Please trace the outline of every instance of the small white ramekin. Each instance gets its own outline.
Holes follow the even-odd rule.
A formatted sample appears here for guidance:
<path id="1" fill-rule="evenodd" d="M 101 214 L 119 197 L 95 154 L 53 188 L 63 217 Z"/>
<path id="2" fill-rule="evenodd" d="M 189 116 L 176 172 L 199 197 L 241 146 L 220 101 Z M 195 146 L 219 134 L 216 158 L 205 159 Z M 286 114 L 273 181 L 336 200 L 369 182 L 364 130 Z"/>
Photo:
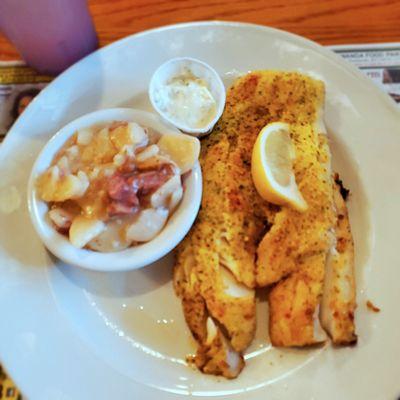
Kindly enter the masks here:
<path id="1" fill-rule="evenodd" d="M 161 65 L 154 73 L 150 82 L 148 93 L 153 108 L 160 114 L 162 118 L 182 131 L 198 137 L 202 136 L 210 132 L 221 116 L 224 109 L 226 98 L 226 94 L 224 85 L 218 73 L 209 65 L 199 60 L 188 57 L 172 58 Z M 215 117 L 206 125 L 200 128 L 193 128 L 177 122 L 169 118 L 168 114 L 159 108 L 155 99 L 155 94 L 162 86 L 167 84 L 173 77 L 180 76 L 187 67 L 197 77 L 202 79 L 206 82 L 209 89 L 216 102 L 217 108 Z"/>
<path id="2" fill-rule="evenodd" d="M 36 231 L 46 247 L 56 256 L 67 263 L 88 269 L 100 271 L 125 271 L 140 268 L 150 264 L 161 258 L 172 250 L 184 237 L 194 222 L 200 206 L 202 189 L 201 169 L 198 162 L 185 179 L 184 184 L 184 193 L 181 203 L 171 216 L 163 229 L 153 240 L 118 252 L 108 253 L 101 253 L 86 249 L 80 249 L 73 246 L 67 237 L 57 232 L 52 225 L 47 215 L 48 209 L 48 204 L 39 198 L 36 190 L 35 183 L 39 175 L 43 173 L 51 164 L 54 157 L 68 139 L 76 130 L 98 124 L 105 123 L 117 120 L 121 121 L 136 122 L 142 126 L 149 127 L 163 134 L 174 133 L 181 133 L 174 128 L 162 122 L 158 116 L 151 113 L 132 109 L 117 108 L 100 110 L 83 116 L 71 122 L 57 132 L 47 143 L 42 150 L 33 166 L 28 185 L 28 204 L 31 220 Z"/>

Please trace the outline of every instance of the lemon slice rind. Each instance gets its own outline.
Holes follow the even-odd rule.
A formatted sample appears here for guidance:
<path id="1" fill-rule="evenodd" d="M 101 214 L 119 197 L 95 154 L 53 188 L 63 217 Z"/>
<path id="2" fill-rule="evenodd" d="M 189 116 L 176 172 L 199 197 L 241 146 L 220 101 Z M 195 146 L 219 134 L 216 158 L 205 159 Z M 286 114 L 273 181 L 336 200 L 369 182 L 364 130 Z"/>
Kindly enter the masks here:
<path id="1" fill-rule="evenodd" d="M 261 197 L 272 203 L 280 205 L 288 205 L 301 212 L 307 210 L 307 204 L 298 188 L 292 168 L 292 164 L 295 158 L 295 151 L 289 135 L 290 131 L 290 127 L 287 123 L 279 122 L 274 122 L 265 126 L 260 132 L 253 148 L 251 170 L 254 184 Z"/>

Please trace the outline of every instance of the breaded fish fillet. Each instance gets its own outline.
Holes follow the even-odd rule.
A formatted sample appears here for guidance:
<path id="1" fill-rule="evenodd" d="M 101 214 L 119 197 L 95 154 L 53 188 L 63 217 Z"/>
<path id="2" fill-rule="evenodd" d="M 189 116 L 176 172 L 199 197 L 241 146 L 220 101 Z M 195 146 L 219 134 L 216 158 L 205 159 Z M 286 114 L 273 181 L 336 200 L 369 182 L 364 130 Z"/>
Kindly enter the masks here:
<path id="1" fill-rule="evenodd" d="M 329 252 L 327 263 L 324 290 L 321 306 L 320 314 L 322 326 L 329 334 L 332 340 L 336 344 L 349 344 L 356 343 L 357 337 L 355 333 L 354 314 L 356 306 L 354 268 L 354 246 L 350 226 L 346 204 L 340 192 L 340 188 L 338 184 L 334 182 L 334 197 L 337 216 L 337 223 L 335 228 L 336 242 Z"/>
<path id="2" fill-rule="evenodd" d="M 195 364 L 202 372 L 217 375 L 222 375 L 228 378 L 234 378 L 239 374 L 244 365 L 244 359 L 240 352 L 233 350 L 229 342 L 220 328 L 214 321 L 208 312 L 204 298 L 200 293 L 200 283 L 196 275 L 194 255 L 192 251 L 191 239 L 187 237 L 178 251 L 177 262 L 174 275 L 174 285 L 176 293 L 181 299 L 186 321 L 198 345 L 197 353 L 193 360 Z"/>
<path id="3" fill-rule="evenodd" d="M 293 168 L 296 178 L 296 182 L 303 196 L 308 204 L 308 211 L 301 213 L 287 206 L 283 206 L 280 211 L 276 214 L 272 228 L 262 240 L 258 248 L 257 273 L 257 285 L 264 286 L 277 282 L 294 271 L 298 271 L 298 259 L 309 254 L 315 254 L 319 252 L 327 252 L 332 242 L 332 236 L 335 219 L 330 160 L 330 153 L 321 119 L 324 102 L 324 86 L 321 82 L 308 78 L 308 83 L 314 88 L 313 92 L 308 94 L 308 100 L 312 106 L 307 112 L 307 118 L 303 118 L 302 122 L 291 125 L 291 136 L 296 152 L 296 156 Z M 291 109 L 290 105 L 286 106 Z"/>
<path id="4" fill-rule="evenodd" d="M 319 305 L 322 296 L 326 262 L 329 250 L 334 244 L 334 229 L 336 222 L 330 162 L 330 154 L 325 135 L 319 132 L 315 124 L 295 127 L 291 133 L 296 150 L 296 160 L 293 167 L 298 185 L 308 205 L 307 211 L 300 213 L 284 205 L 276 216 L 273 226 L 260 243 L 258 251 L 257 275 L 259 283 L 266 284 L 277 283 L 270 293 L 269 299 L 270 309 L 270 336 L 272 344 L 282 346 L 302 346 L 317 343 L 325 340 L 326 336 L 320 326 L 318 316 Z"/>
<path id="5" fill-rule="evenodd" d="M 321 311 L 325 327 L 335 343 L 349 343 L 355 340 L 353 318 L 355 306 L 355 292 L 353 272 L 353 248 L 345 203 L 340 199 L 332 177 L 330 154 L 325 128 L 322 119 L 324 99 L 324 86 L 319 82 L 315 81 L 316 94 L 311 100 L 314 105 L 314 112 L 310 113 L 308 123 L 292 124 L 291 137 L 296 149 L 296 159 L 293 166 L 297 184 L 308 204 L 307 212 L 300 213 L 284 205 L 275 216 L 272 227 L 262 240 L 258 248 L 257 271 L 257 284 L 261 286 L 275 284 L 269 294 L 270 316 L 270 337 L 272 344 L 279 346 L 302 346 L 323 342 L 327 337 L 319 322 L 320 304 L 324 293 L 324 299 Z M 336 250 L 339 243 L 341 251 Z M 325 276 L 327 268 L 329 273 Z"/>
<path id="6" fill-rule="evenodd" d="M 210 147 L 208 156 L 203 158 L 202 168 L 211 171 L 203 178 L 204 186 L 202 207 L 195 225 L 188 236 L 178 248 L 177 259 L 174 275 L 175 292 L 181 297 L 186 320 L 191 331 L 198 344 L 198 350 L 195 359 L 195 363 L 199 369 L 206 373 L 224 376 L 228 378 L 235 377 L 243 367 L 244 363 L 241 352 L 246 348 L 253 338 L 255 330 L 255 304 L 254 291 L 237 282 L 230 270 L 225 267 L 228 257 L 232 258 L 222 224 L 227 215 L 220 212 L 224 206 L 225 199 L 221 197 L 214 198 L 205 196 L 207 192 L 206 187 L 213 186 L 214 182 L 222 182 L 227 173 L 227 159 L 229 142 L 225 140 L 220 140 Z M 211 218 L 203 211 L 208 209 Z M 233 243 L 238 242 L 236 237 Z M 244 263 L 247 257 L 243 257 Z"/>
<path id="7" fill-rule="evenodd" d="M 270 333 L 276 343 L 283 346 L 312 344 L 326 337 L 318 322 L 318 313 L 322 292 L 327 254 L 333 244 L 336 221 L 330 166 L 330 156 L 323 130 L 319 125 L 324 99 L 324 83 L 298 73 L 267 71 L 258 71 L 239 78 L 229 90 L 224 113 L 211 135 L 203 140 L 200 158 L 203 174 L 203 195 L 202 204 L 197 220 L 184 242 L 179 245 L 174 273 L 175 290 L 182 300 L 186 320 L 198 344 L 195 363 L 203 372 L 235 377 L 243 366 L 242 353 L 250 343 L 255 333 L 255 304 L 253 288 L 276 283 L 270 295 L 271 317 Z M 250 171 L 252 149 L 259 132 L 266 124 L 277 121 L 287 122 L 293 127 L 292 136 L 297 154 L 295 173 L 300 189 L 310 205 L 307 218 L 286 207 L 277 207 L 263 200 L 255 190 Z"/>
<path id="8" fill-rule="evenodd" d="M 269 297 L 269 333 L 272 344 L 276 346 L 303 346 L 310 345 L 324 341 L 326 339 L 326 335 L 319 323 L 318 314 L 324 276 L 326 259 L 326 253 L 317 253 L 299 261 L 298 267 L 299 271 L 294 272 L 288 277 L 280 281 L 271 291 Z"/>
<path id="9" fill-rule="evenodd" d="M 323 125 L 321 121 L 325 96 L 323 83 L 303 75 L 268 72 L 258 75 L 249 74 L 234 86 L 239 88 L 232 116 L 240 117 L 246 112 L 250 112 L 255 121 L 266 114 L 270 117 L 269 123 L 276 119 L 289 123 L 292 127 L 291 135 L 296 151 L 294 170 L 299 187 L 309 206 L 307 212 L 302 214 L 285 206 L 271 218 L 271 213 L 267 214 L 272 227 L 258 247 L 258 257 L 255 273 L 257 287 L 279 282 L 271 291 L 270 300 L 270 334 L 272 343 L 284 346 L 301 346 L 315 343 L 325 340 L 326 336 L 319 323 L 318 314 L 323 287 L 327 254 L 334 242 L 334 229 L 336 218 L 334 206 L 330 162 L 330 154 Z M 286 284 L 283 279 L 296 272 Z M 283 306 L 289 306 L 289 310 Z"/>

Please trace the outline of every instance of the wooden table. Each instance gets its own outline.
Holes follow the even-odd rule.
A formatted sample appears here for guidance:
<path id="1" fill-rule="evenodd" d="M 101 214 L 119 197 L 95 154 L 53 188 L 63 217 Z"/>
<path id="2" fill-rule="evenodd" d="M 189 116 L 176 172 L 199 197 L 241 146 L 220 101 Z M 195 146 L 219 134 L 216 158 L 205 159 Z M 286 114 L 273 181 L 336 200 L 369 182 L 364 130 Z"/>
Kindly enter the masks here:
<path id="1" fill-rule="evenodd" d="M 400 0 L 235 0 L 89 0 L 89 4 L 100 40 L 100 44 L 104 45 L 136 32 L 163 25 L 182 22 L 205 20 L 228 20 L 249 22 L 266 25 L 286 30 L 309 38 L 325 45 L 330 44 L 363 43 L 400 41 Z M 19 59 L 18 55 L 7 39 L 0 35 L 0 60 Z"/>

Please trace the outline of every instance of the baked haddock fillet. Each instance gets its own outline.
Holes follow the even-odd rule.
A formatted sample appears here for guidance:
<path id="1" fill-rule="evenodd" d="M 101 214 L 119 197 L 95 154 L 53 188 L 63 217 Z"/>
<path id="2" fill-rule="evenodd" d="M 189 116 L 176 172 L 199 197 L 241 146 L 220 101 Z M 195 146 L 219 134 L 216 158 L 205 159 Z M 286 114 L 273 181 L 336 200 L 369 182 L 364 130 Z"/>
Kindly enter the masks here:
<path id="1" fill-rule="evenodd" d="M 283 121 L 295 126 L 302 140 L 309 141 L 310 128 L 318 120 L 323 102 L 324 91 L 322 83 L 301 74 L 270 71 L 258 71 L 238 79 L 228 91 L 225 111 L 211 135 L 203 139 L 200 160 L 203 173 L 203 196 L 201 209 L 194 225 L 185 240 L 179 245 L 174 272 L 174 284 L 176 292 L 182 301 L 185 318 L 198 346 L 194 362 L 202 372 L 234 378 L 244 366 L 243 353 L 253 338 L 256 324 L 254 288 L 283 280 L 297 270 L 307 272 L 316 283 L 304 285 L 313 292 L 312 300 L 314 312 L 310 321 L 314 321 L 320 300 L 327 252 L 333 238 L 334 215 L 332 185 L 328 191 L 329 202 L 325 225 L 320 228 L 323 237 L 320 241 L 318 250 L 305 267 L 301 263 L 306 260 L 297 260 L 288 266 L 282 261 L 279 266 L 261 262 L 263 257 L 268 258 L 270 253 L 265 253 L 265 244 L 271 237 L 265 236 L 270 226 L 279 228 L 282 209 L 265 201 L 257 194 L 252 181 L 250 169 L 252 148 L 259 132 L 266 124 L 276 121 Z M 329 187 L 330 179 L 329 160 L 322 153 L 317 160 L 326 164 L 325 178 Z M 280 288 L 280 296 L 293 291 L 293 284 Z M 291 322 L 301 329 L 305 322 L 296 319 Z M 321 144 L 312 142 L 316 152 L 320 151 L 319 146 L 326 146 L 326 141 Z M 272 312 L 280 313 L 273 306 L 275 302 L 271 295 Z M 302 312 L 308 312 L 309 308 L 300 305 Z M 306 282 L 305 278 L 299 274 L 298 279 Z M 313 340 L 305 340 L 303 344 L 313 343 Z M 293 345 L 290 341 L 281 345 Z M 263 239 L 264 247 L 258 243 Z"/>
<path id="2" fill-rule="evenodd" d="M 316 344 L 326 340 L 326 334 L 320 322 L 322 316 L 323 326 L 330 335 L 334 343 L 341 344 L 353 343 L 355 339 L 353 318 L 355 307 L 355 294 L 352 240 L 345 203 L 338 196 L 331 169 L 331 158 L 326 131 L 323 121 L 324 87 L 322 82 L 313 80 L 315 90 L 309 101 L 313 103 L 314 110 L 308 114 L 308 122 L 291 125 L 291 136 L 296 152 L 296 157 L 293 167 L 297 184 L 309 206 L 305 212 L 300 213 L 287 206 L 282 206 L 275 216 L 272 226 L 260 243 L 257 252 L 256 280 L 259 286 L 274 284 L 269 294 L 269 331 L 272 344 L 279 346 L 302 346 Z M 346 248 L 342 245 L 346 239 Z"/>
<path id="3" fill-rule="evenodd" d="M 279 346 L 301 346 L 310 345 L 324 341 L 327 337 L 319 322 L 319 311 L 323 290 L 327 258 L 330 248 L 335 244 L 335 233 L 336 215 L 330 165 L 330 155 L 325 135 L 320 133 L 317 126 L 308 125 L 294 126 L 291 134 L 296 150 L 296 157 L 294 168 L 297 183 L 309 207 L 305 212 L 300 213 L 284 205 L 277 214 L 270 230 L 262 240 L 258 248 L 257 279 L 260 285 L 276 284 L 269 293 L 270 336 L 272 344 Z"/>
<path id="4" fill-rule="evenodd" d="M 327 260 L 324 289 L 321 306 L 321 311 L 320 315 L 322 325 L 329 334 L 335 344 L 352 344 L 357 342 L 357 337 L 355 333 L 354 313 L 356 307 L 355 288 L 354 265 L 354 246 L 346 204 L 341 194 L 339 185 L 335 181 L 334 186 L 334 199 L 337 216 L 335 231 L 336 245 L 331 247 Z"/>
<path id="5" fill-rule="evenodd" d="M 203 146 L 201 161 L 203 173 L 203 196 L 201 209 L 195 224 L 189 234 L 178 248 L 174 276 L 174 288 L 182 301 L 185 318 L 192 333 L 198 344 L 198 348 L 194 363 L 203 372 L 232 378 L 238 375 L 244 364 L 242 353 L 253 339 L 255 328 L 255 290 L 247 286 L 254 286 L 254 259 L 257 241 L 247 244 L 241 238 L 236 236 L 235 231 L 241 229 L 240 218 L 243 223 L 248 211 L 240 209 L 237 195 L 230 198 L 225 191 L 227 187 L 222 184 L 230 174 L 232 165 L 228 164 L 229 148 L 229 140 L 219 133 L 208 138 L 209 143 L 213 140 L 209 147 Z M 249 221 L 245 233 L 254 236 L 256 231 L 256 222 Z M 234 275 L 250 281 L 250 285 L 246 286 L 235 278 Z M 258 236 L 265 230 L 260 226 Z M 232 218 L 231 212 L 236 214 L 237 219 Z M 244 197 L 239 199 L 244 203 Z M 215 196 L 216 191 L 221 194 Z"/>

